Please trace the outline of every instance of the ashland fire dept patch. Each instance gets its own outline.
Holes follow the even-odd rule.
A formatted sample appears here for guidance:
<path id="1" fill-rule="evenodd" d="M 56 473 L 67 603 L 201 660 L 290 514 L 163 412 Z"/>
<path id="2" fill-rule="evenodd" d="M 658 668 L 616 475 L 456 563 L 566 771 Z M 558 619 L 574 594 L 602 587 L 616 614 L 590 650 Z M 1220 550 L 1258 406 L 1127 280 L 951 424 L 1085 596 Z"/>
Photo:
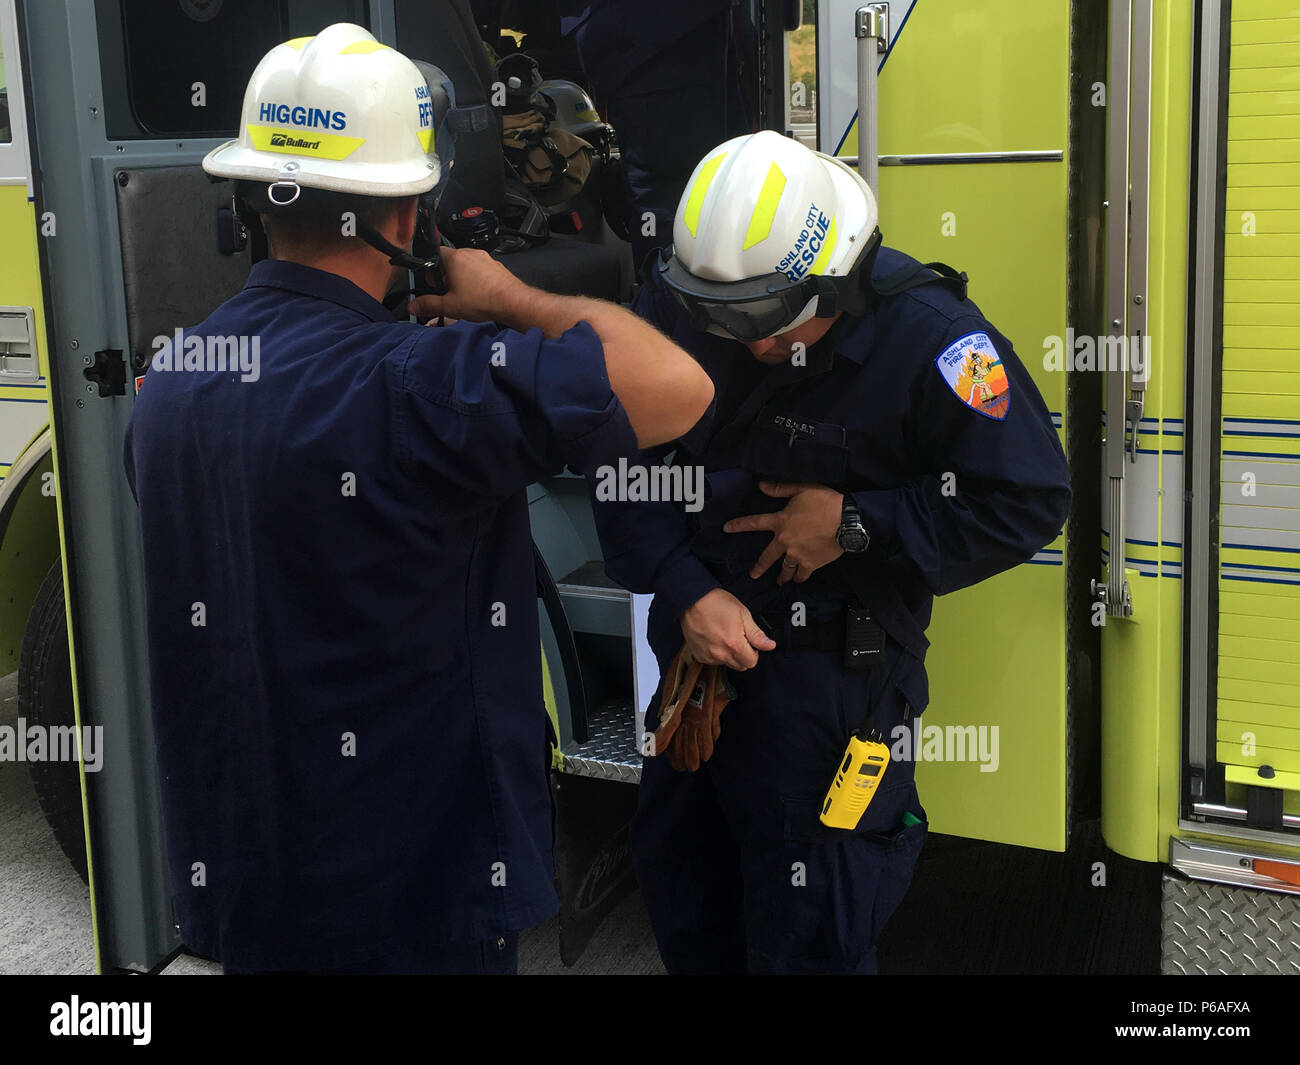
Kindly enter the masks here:
<path id="1" fill-rule="evenodd" d="M 964 403 L 981 414 L 995 420 L 1004 420 L 1009 410 L 1010 400 L 1009 382 L 1005 370 L 991 338 L 984 332 L 974 332 L 961 337 L 936 357 L 935 364 L 954 394 Z"/>

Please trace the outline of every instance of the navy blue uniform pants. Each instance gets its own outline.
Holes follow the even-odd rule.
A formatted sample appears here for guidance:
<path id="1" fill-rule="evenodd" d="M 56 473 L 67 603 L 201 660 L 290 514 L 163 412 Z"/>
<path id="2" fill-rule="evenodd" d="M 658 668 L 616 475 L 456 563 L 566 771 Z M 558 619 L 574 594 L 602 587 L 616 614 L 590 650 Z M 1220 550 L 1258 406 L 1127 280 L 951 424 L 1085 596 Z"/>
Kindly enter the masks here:
<path id="1" fill-rule="evenodd" d="M 645 759 L 631 842 L 634 864 L 664 963 L 671 973 L 875 973 L 877 938 L 906 891 L 928 829 L 914 783 L 912 762 L 892 760 L 856 830 L 831 829 L 819 821 L 820 808 L 851 734 L 868 716 L 890 745 L 908 713 L 903 695 L 892 682 L 889 661 L 864 674 L 844 671 L 838 653 L 776 651 L 763 654 L 754 670 L 731 674 L 738 696 L 724 711 L 714 757 L 696 773 L 675 772 L 665 757 Z M 656 725 L 658 697 L 646 725 Z M 891 642 L 884 658 L 899 653 Z"/>

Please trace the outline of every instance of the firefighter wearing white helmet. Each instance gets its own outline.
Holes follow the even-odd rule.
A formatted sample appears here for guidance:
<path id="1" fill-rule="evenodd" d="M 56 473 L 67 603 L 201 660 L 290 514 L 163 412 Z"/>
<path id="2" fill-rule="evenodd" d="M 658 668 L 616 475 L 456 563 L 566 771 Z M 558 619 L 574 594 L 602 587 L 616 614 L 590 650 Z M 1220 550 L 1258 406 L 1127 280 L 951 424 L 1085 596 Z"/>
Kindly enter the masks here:
<path id="1" fill-rule="evenodd" d="M 251 78 L 239 138 L 210 155 L 207 169 L 273 193 L 259 202 L 272 257 L 254 263 L 245 287 L 159 352 L 138 393 L 126 437 L 126 469 L 140 512 L 152 709 L 171 894 L 184 943 L 234 972 L 513 972 L 517 932 L 556 913 L 550 794 L 545 765 L 535 561 L 528 523 L 528 485 L 569 468 L 587 473 L 687 431 L 712 399 L 707 375 L 677 346 L 617 304 L 552 294 L 526 286 L 481 250 L 445 250 L 446 292 L 411 301 L 417 315 L 458 319 L 437 329 L 395 317 L 382 301 L 413 256 L 418 202 L 438 178 L 425 83 L 412 63 L 355 26 L 340 25 L 272 49 Z M 197 599 L 206 615 L 197 626 L 186 622 Z"/>
<path id="2" fill-rule="evenodd" d="M 928 828 L 914 778 L 915 722 L 929 701 L 924 663 L 933 598 L 1028 560 L 1061 529 L 1071 493 L 1061 444 L 1032 379 L 1006 340 L 965 295 L 965 276 L 879 245 L 875 204 L 867 187 L 843 164 L 766 131 L 720 144 L 704 156 L 681 194 L 672 249 L 648 275 L 633 308 L 694 354 L 716 384 L 717 400 L 709 418 L 673 445 L 673 465 L 708 472 L 701 502 L 598 502 L 594 513 L 609 576 L 632 591 L 655 593 L 645 631 L 666 682 L 647 708 L 645 727 L 656 743 L 644 762 L 629 846 L 664 964 L 673 973 L 875 972 L 877 938 L 903 896 Z"/>
<path id="3" fill-rule="evenodd" d="M 860 268 L 869 265 L 880 240 L 875 199 L 868 185 L 849 166 L 769 130 L 728 140 L 706 156 L 691 175 L 675 215 L 672 248 L 660 255 L 661 278 L 697 327 L 749 342 L 793 329 L 814 317 L 831 318 L 843 310 L 862 311 Z"/>
<path id="4" fill-rule="evenodd" d="M 439 165 L 434 149 L 433 113 L 430 90 L 416 64 L 357 26 L 337 23 L 315 36 L 290 40 L 272 49 L 256 67 L 245 92 L 239 137 L 209 152 L 202 164 L 210 175 L 276 184 L 272 201 L 286 206 L 296 198 L 295 188 L 306 187 L 368 196 L 397 197 L 425 193 L 439 181 Z"/>
<path id="5" fill-rule="evenodd" d="M 356 236 L 390 257 L 391 266 L 416 271 L 417 291 L 445 291 L 431 201 L 421 199 L 412 249 L 394 246 L 375 224 L 390 214 L 394 199 L 428 194 L 440 180 L 440 166 L 434 143 L 434 112 L 431 87 L 415 63 L 355 25 L 340 22 L 311 37 L 294 38 L 271 49 L 254 70 L 244 96 L 239 136 L 209 152 L 202 163 L 208 174 L 237 180 L 235 201 L 262 217 L 272 244 L 314 232 L 319 247 L 347 210 L 354 216 Z M 298 220 L 278 226 L 278 219 Z"/>

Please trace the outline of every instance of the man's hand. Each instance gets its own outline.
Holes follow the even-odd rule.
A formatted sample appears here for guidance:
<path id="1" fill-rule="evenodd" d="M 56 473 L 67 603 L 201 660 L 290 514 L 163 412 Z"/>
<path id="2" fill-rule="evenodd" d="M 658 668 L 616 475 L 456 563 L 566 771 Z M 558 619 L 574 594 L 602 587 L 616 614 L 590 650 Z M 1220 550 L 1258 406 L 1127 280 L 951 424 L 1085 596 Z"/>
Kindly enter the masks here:
<path id="1" fill-rule="evenodd" d="M 409 303 L 409 310 L 418 317 L 434 319 L 440 316 L 474 322 L 508 321 L 520 295 L 528 287 L 486 252 L 479 249 L 455 249 L 443 247 L 440 251 L 448 292 L 444 295 L 426 295 L 415 298 Z"/>
<path id="2" fill-rule="evenodd" d="M 723 589 L 717 588 L 704 596 L 681 615 L 681 627 L 685 642 L 695 660 L 706 665 L 722 665 L 741 671 L 752 668 L 758 661 L 758 652 L 776 649 L 776 643 L 764 633 L 754 620 L 750 612 L 740 600 Z"/>
<path id="3" fill-rule="evenodd" d="M 775 534 L 750 571 L 750 578 L 757 579 L 777 561 L 782 560 L 777 584 L 806 581 L 814 571 L 836 560 L 844 552 L 835 538 L 842 521 L 843 495 L 823 486 L 811 484 L 761 482 L 760 486 L 763 492 L 776 498 L 788 498 L 789 502 L 782 511 L 740 517 L 725 523 L 722 530 L 729 533 L 769 531 Z"/>

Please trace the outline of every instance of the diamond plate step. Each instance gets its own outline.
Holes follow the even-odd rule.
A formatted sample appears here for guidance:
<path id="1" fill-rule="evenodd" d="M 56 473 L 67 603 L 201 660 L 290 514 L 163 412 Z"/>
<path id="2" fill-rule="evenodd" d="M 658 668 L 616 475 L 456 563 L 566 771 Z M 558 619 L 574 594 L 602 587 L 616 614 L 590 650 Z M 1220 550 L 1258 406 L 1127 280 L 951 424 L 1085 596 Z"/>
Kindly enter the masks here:
<path id="1" fill-rule="evenodd" d="M 642 760 L 636 746 L 635 714 L 630 700 L 616 700 L 603 704 L 594 710 L 589 721 L 589 741 L 584 744 L 570 743 L 564 750 L 563 772 L 568 774 L 637 783 L 640 779 Z"/>
<path id="2" fill-rule="evenodd" d="M 1300 897 L 1262 890 L 1186 880 L 1166 874 L 1162 888 L 1162 931 L 1161 970 L 1166 974 L 1277 974 L 1300 975 Z"/>

